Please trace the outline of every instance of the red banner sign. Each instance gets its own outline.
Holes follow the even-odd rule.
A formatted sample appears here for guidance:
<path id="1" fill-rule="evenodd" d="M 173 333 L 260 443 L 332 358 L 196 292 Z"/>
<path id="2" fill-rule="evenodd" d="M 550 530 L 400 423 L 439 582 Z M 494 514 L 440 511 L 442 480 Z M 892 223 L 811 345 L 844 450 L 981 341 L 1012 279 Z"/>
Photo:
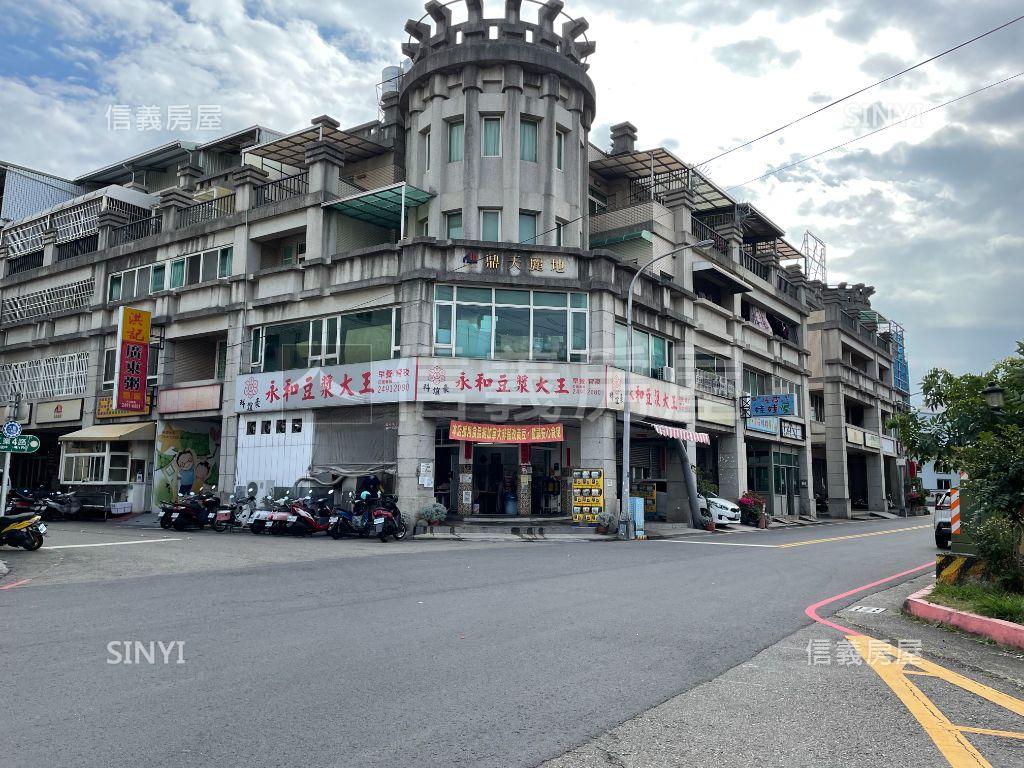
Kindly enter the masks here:
<path id="1" fill-rule="evenodd" d="M 508 425 L 463 422 L 458 421 L 451 421 L 449 431 L 451 440 L 466 442 L 525 443 L 558 442 L 564 441 L 563 424 L 530 424 Z"/>
<path id="2" fill-rule="evenodd" d="M 115 369 L 115 389 L 114 406 L 116 410 L 131 413 L 147 413 L 149 409 L 146 401 L 151 312 L 122 306 L 119 310 L 118 332 L 117 337 L 118 342 Z"/>

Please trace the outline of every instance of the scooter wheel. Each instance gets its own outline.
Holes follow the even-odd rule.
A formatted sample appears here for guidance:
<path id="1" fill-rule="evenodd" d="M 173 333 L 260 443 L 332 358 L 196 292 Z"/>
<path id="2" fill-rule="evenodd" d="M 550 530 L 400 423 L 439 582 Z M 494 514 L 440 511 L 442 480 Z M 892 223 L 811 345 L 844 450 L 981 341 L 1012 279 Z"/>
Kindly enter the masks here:
<path id="1" fill-rule="evenodd" d="M 172 525 L 175 530 L 179 532 L 182 532 L 186 530 L 186 526 L 183 522 L 175 521 Z"/>
<path id="2" fill-rule="evenodd" d="M 161 518 L 160 523 L 160 527 L 165 530 L 170 529 L 171 527 L 171 523 L 168 519 Z"/>
<path id="3" fill-rule="evenodd" d="M 43 543 L 43 535 L 37 531 L 28 531 L 29 541 L 21 545 L 26 551 L 35 551 L 42 547 Z"/>
<path id="4" fill-rule="evenodd" d="M 397 530 L 393 533 L 393 538 L 397 541 L 404 539 L 407 533 L 407 527 L 404 521 L 400 521 L 397 526 Z"/>
<path id="5" fill-rule="evenodd" d="M 211 525 L 212 529 L 217 532 L 223 532 L 228 529 L 228 525 L 226 521 L 214 521 Z"/>
<path id="6" fill-rule="evenodd" d="M 336 540 L 340 540 L 342 537 L 341 533 L 337 529 L 331 528 L 328 532 L 331 537 Z"/>
<path id="7" fill-rule="evenodd" d="M 387 534 L 382 532 L 379 536 L 379 538 L 382 543 L 386 543 L 387 541 Z"/>
<path id="8" fill-rule="evenodd" d="M 250 525 L 250 532 L 255 535 L 258 535 L 262 533 L 262 526 Z"/>

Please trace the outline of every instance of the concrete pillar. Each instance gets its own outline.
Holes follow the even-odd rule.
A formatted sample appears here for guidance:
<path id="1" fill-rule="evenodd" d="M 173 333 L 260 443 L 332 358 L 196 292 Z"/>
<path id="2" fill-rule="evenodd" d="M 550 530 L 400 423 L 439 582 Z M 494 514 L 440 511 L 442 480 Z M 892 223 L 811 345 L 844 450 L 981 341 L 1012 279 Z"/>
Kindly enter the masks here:
<path id="1" fill-rule="evenodd" d="M 529 445 L 519 445 L 519 469 L 517 487 L 517 510 L 520 517 L 529 517 L 532 513 L 532 466 L 529 460 Z"/>
<path id="2" fill-rule="evenodd" d="M 581 440 L 579 464 L 577 468 L 598 469 L 603 470 L 605 486 L 604 490 L 605 510 L 617 514 L 619 510 L 619 483 L 617 478 L 616 455 L 617 442 L 616 431 L 616 414 L 611 411 L 602 411 L 589 414 L 581 420 Z"/>
<path id="3" fill-rule="evenodd" d="M 43 266 L 48 266 L 53 264 L 56 260 L 55 252 L 56 250 L 56 241 L 57 231 L 55 227 L 50 227 L 42 232 L 43 254 Z"/>
<path id="4" fill-rule="evenodd" d="M 666 522 L 692 525 L 692 519 L 684 473 L 684 468 L 679 458 L 679 452 L 666 442 L 666 482 L 667 497 Z M 690 441 L 687 445 L 687 453 L 692 463 L 696 455 L 696 444 Z"/>
<path id="5" fill-rule="evenodd" d="M 225 372 L 222 388 L 220 463 L 220 489 L 226 494 L 231 494 L 238 483 L 237 472 L 238 416 L 235 410 L 236 380 L 240 374 L 242 355 L 247 349 L 242 343 L 246 333 L 244 325 L 244 310 L 230 314 L 226 340 L 227 346 Z"/>
<path id="6" fill-rule="evenodd" d="M 887 511 L 884 470 L 884 463 L 882 455 L 876 452 L 868 454 L 866 458 L 867 493 L 868 509 L 874 511 Z"/>
<path id="7" fill-rule="evenodd" d="M 458 450 L 458 467 L 457 488 L 458 492 L 457 503 L 457 511 L 460 516 L 464 517 L 472 515 L 472 507 L 475 494 L 472 482 L 472 446 L 468 443 L 460 443 Z"/>
<path id="8" fill-rule="evenodd" d="M 479 205 L 480 169 L 482 150 L 481 138 L 482 126 L 479 110 L 479 98 L 482 88 L 479 68 L 473 65 L 464 67 L 462 88 L 464 96 L 465 109 L 464 116 L 464 138 L 462 167 L 463 179 L 463 227 L 464 237 L 468 239 L 482 239 Z M 507 222 L 503 221 L 501 233 L 504 239 L 508 239 L 508 233 L 514 231 L 507 228 Z"/>
<path id="9" fill-rule="evenodd" d="M 504 182 L 502 202 L 502 229 L 504 238 L 516 242 L 522 240 L 519 236 L 518 218 L 520 202 L 520 180 L 522 163 L 520 159 L 520 125 L 524 86 L 524 75 L 522 66 L 511 64 L 506 64 L 504 70 L 505 113 L 502 129 L 503 134 L 502 175 Z"/>
<path id="10" fill-rule="evenodd" d="M 829 499 L 829 516 L 833 518 L 851 518 L 851 507 L 849 491 L 846 443 L 844 396 L 842 383 L 827 380 L 824 385 L 824 398 L 826 434 L 825 447 L 827 470 L 827 491 Z"/>
<path id="11" fill-rule="evenodd" d="M 305 159 L 308 169 L 308 188 L 310 193 L 318 193 L 327 198 L 334 196 L 339 188 L 340 175 L 344 165 L 344 155 L 342 149 L 334 143 L 326 141 L 311 142 L 306 148 Z M 306 252 L 305 259 L 309 261 L 332 255 L 335 244 L 327 239 L 329 228 L 324 225 L 328 214 L 320 205 L 313 205 L 306 209 Z M 314 119 L 327 123 L 336 123 L 329 118 L 324 117 Z"/>
<path id="12" fill-rule="evenodd" d="M 399 403 L 397 458 L 397 493 L 404 520 L 411 530 L 415 524 L 421 509 L 434 501 L 433 488 L 426 488 L 421 485 L 419 475 L 420 463 L 427 462 L 433 464 L 435 457 L 435 433 L 436 419 L 423 417 L 423 403 Z"/>
<path id="13" fill-rule="evenodd" d="M 734 501 L 740 497 L 747 488 L 747 477 L 745 443 L 742 432 L 738 430 L 735 434 L 720 435 L 718 441 L 719 453 L 718 457 L 719 471 L 718 479 L 719 493 L 722 497 Z"/>
<path id="14" fill-rule="evenodd" d="M 425 99 L 430 121 L 430 166 L 424 177 L 425 189 L 442 189 L 448 162 L 447 123 L 443 118 L 443 106 L 448 97 L 443 75 L 435 75 L 430 82 L 430 91 Z M 429 206 L 428 230 L 431 235 L 439 239 L 445 239 L 447 235 L 445 224 L 445 212 L 439 202 L 432 201 Z"/>
<path id="15" fill-rule="evenodd" d="M 429 357 L 432 351 L 433 333 L 432 315 L 433 311 L 433 283 L 426 280 L 405 281 L 400 284 L 401 318 L 401 357 Z"/>
<path id="16" fill-rule="evenodd" d="M 128 223 L 127 217 L 123 213 L 113 210 L 108 209 L 100 211 L 97 218 L 98 236 L 98 250 L 102 251 L 119 243 L 113 242 L 114 238 L 113 231 Z"/>
<path id="17" fill-rule="evenodd" d="M 615 296 L 610 292 L 604 291 L 590 293 L 589 305 L 590 363 L 598 365 L 615 365 Z"/>
<path id="18" fill-rule="evenodd" d="M 235 205 L 235 211 L 244 211 L 255 206 L 255 188 L 266 183 L 269 177 L 266 171 L 252 166 L 247 165 L 231 174 L 236 198 Z"/>
<path id="19" fill-rule="evenodd" d="M 162 230 L 166 232 L 180 227 L 181 211 L 194 203 L 192 196 L 180 188 L 172 188 L 161 193 L 158 213 L 162 218 Z"/>
<path id="20" fill-rule="evenodd" d="M 538 223 L 538 233 L 548 233 L 538 237 L 535 243 L 539 245 L 555 244 L 557 233 L 553 231 L 556 225 L 555 211 L 557 202 L 556 187 L 556 175 L 560 176 L 565 173 L 556 169 L 556 140 L 558 131 L 556 118 L 560 92 L 558 75 L 552 74 L 545 74 L 542 79 L 541 97 L 543 117 L 538 137 L 538 159 L 540 163 L 540 171 L 544 174 L 543 187 L 543 207 Z M 571 137 L 565 136 L 565 143 L 569 143 Z M 567 155 L 570 147 L 566 146 L 564 151 Z"/>
<path id="21" fill-rule="evenodd" d="M 203 170 L 200 166 L 190 163 L 181 164 L 177 169 L 178 187 L 184 191 L 191 192 L 196 188 L 197 181 L 203 174 Z"/>

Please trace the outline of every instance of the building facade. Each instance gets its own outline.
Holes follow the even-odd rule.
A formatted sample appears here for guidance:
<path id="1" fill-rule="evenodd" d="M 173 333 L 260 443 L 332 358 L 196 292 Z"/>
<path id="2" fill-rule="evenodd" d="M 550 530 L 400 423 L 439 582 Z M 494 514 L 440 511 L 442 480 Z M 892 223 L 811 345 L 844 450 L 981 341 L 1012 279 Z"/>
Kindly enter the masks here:
<path id="1" fill-rule="evenodd" d="M 749 488 L 763 495 L 775 515 L 813 515 L 818 445 L 812 390 L 844 398 L 850 383 L 824 364 L 850 347 L 888 362 L 879 346 L 827 335 L 823 287 L 807 283 L 783 229 L 664 148 L 637 149 L 637 128 L 626 122 L 612 128 L 610 152 L 596 148 L 589 135 L 597 104 L 586 61 L 595 50 L 586 21 L 569 17 L 551 0 L 528 22 L 514 0 L 499 19 L 484 18 L 482 2 L 466 1 L 456 22 L 452 7 L 428 2 L 424 18 L 407 22 L 406 66 L 385 72 L 380 118 L 348 129 L 326 115 L 287 135 L 256 126 L 204 144 L 176 141 L 70 181 L 84 193 L 7 223 L 2 230 L 0 397 L 20 397 L 22 422 L 44 442 L 38 455 L 16 459 L 15 483 L 55 481 L 140 510 L 205 481 L 226 489 L 256 481 L 263 493 L 302 484 L 327 487 L 373 473 L 392 478 L 404 510 L 412 513 L 435 499 L 461 516 L 530 515 L 588 520 L 600 509 L 617 510 L 625 397 L 632 407 L 630 474 L 652 518 L 691 523 L 679 456 L 659 426 L 686 428 L 689 457 L 724 497 L 736 498 Z M 124 305 L 152 311 L 154 333 L 148 378 L 151 412 L 141 415 L 116 412 L 111 401 L 117 312 Z M 749 417 L 744 407 L 748 395 L 794 394 L 795 411 L 783 417 Z M 634 296 L 632 360 L 627 353 L 626 291 L 635 273 L 654 258 L 704 240 L 643 274 Z M 847 462 L 828 454 L 828 489 L 837 514 L 850 515 L 849 493 L 839 494 Z M 836 426 L 826 418 L 825 452 Z M 633 374 L 629 392 L 622 385 L 626 366 Z"/>

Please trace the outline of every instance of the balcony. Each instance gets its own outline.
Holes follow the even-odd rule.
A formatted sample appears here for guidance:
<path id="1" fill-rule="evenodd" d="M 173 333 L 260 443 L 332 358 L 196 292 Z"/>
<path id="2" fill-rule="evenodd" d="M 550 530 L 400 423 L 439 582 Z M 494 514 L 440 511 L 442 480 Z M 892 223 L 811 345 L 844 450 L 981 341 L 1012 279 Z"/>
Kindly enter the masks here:
<path id="1" fill-rule="evenodd" d="M 646 200 L 619 207 L 605 210 L 589 217 L 589 229 L 592 247 L 604 247 L 622 239 L 626 239 L 628 235 L 639 235 L 642 231 L 652 229 L 656 222 L 660 222 L 664 225 L 671 225 L 671 213 L 656 201 Z"/>
<path id="2" fill-rule="evenodd" d="M 180 216 L 180 226 L 185 227 L 217 219 L 235 213 L 235 206 L 236 198 L 235 194 L 230 194 L 187 207 L 182 210 Z"/>
<path id="3" fill-rule="evenodd" d="M 136 221 L 112 230 L 110 237 L 110 246 L 121 245 L 160 233 L 162 229 L 162 218 L 154 216 Z"/>
<path id="4" fill-rule="evenodd" d="M 825 322 L 837 323 L 841 329 L 856 337 L 864 343 L 881 351 L 891 357 L 891 349 L 889 341 L 880 337 L 874 331 L 860 323 L 857 319 L 836 306 L 827 306 L 825 313 Z"/>
<path id="5" fill-rule="evenodd" d="M 70 310 L 87 308 L 91 304 L 94 287 L 94 279 L 87 279 L 17 296 L 10 296 L 3 299 L 0 323 L 6 325 L 54 315 Z"/>
<path id="6" fill-rule="evenodd" d="M 55 261 L 59 262 L 71 259 L 89 253 L 95 252 L 98 248 L 98 232 L 83 238 L 57 244 L 55 251 Z"/>
<path id="7" fill-rule="evenodd" d="M 770 282 L 770 278 L 771 270 L 769 266 L 763 263 L 756 258 L 753 247 L 748 245 L 743 245 L 740 251 L 740 262 L 742 267 L 749 272 L 766 282 Z"/>
<path id="8" fill-rule="evenodd" d="M 736 395 L 735 381 L 725 376 L 696 368 L 695 373 L 695 388 L 700 391 L 710 394 L 729 399 L 734 399 Z"/>
<path id="9" fill-rule="evenodd" d="M 727 259 L 729 259 L 729 249 L 727 240 L 710 226 L 694 217 L 691 221 L 692 233 L 698 241 L 711 240 L 713 241 L 710 249 L 716 252 Z"/>
<path id="10" fill-rule="evenodd" d="M 23 272 L 41 267 L 43 263 L 43 251 L 41 250 L 35 252 L 29 253 L 13 258 L 7 259 L 7 276 L 11 276 Z"/>
<path id="11" fill-rule="evenodd" d="M 284 200 L 306 194 L 309 188 L 308 177 L 308 171 L 285 177 L 257 186 L 254 191 L 254 198 L 253 207 L 258 207 L 264 205 L 280 202 Z"/>

